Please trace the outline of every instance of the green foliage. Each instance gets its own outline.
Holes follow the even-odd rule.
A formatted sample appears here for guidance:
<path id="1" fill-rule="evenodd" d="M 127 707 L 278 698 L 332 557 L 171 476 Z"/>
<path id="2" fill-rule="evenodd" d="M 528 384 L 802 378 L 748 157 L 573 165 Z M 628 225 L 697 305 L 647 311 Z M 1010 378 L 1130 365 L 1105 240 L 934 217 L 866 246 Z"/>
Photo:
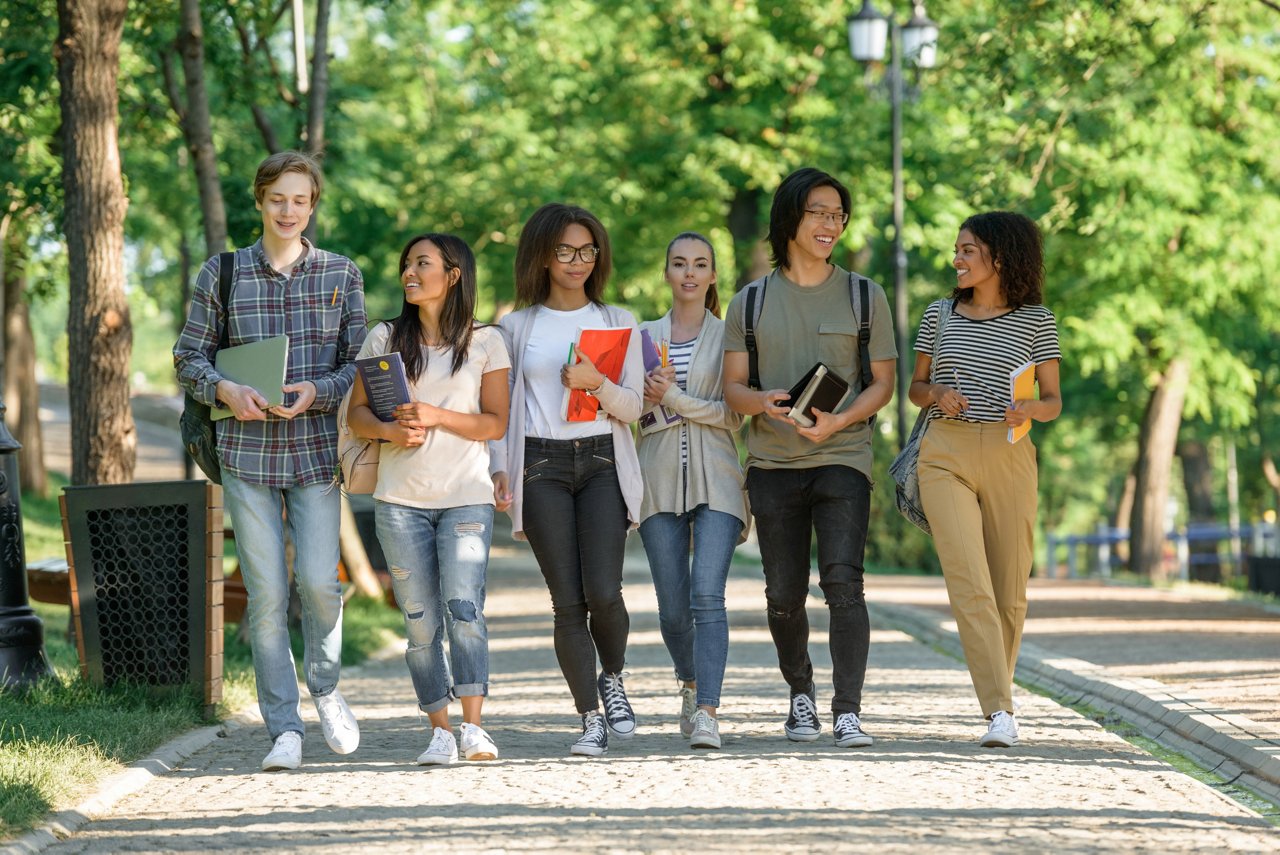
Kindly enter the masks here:
<path id="1" fill-rule="evenodd" d="M 1259 471 L 1277 442 L 1280 298 L 1269 282 L 1280 265 L 1280 165 L 1273 142 L 1280 134 L 1280 15 L 1261 3 L 958 0 L 929 10 L 941 25 L 938 68 L 912 75 L 903 118 L 911 328 L 928 302 L 951 289 L 950 250 L 960 220 L 977 209 L 1012 208 L 1036 217 L 1047 234 L 1047 303 L 1057 314 L 1063 345 L 1064 416 L 1054 425 L 1037 425 L 1043 527 L 1079 531 L 1113 515 L 1153 383 L 1174 354 L 1187 354 L 1194 368 L 1185 414 L 1194 435 L 1230 437 L 1238 445 L 1245 519 L 1276 501 Z M 582 203 L 606 221 L 615 247 L 616 272 L 610 294 L 645 319 L 663 311 L 670 300 L 660 274 L 665 243 L 680 229 L 708 234 L 718 250 L 721 294 L 727 298 L 762 233 L 769 195 L 786 171 L 813 163 L 847 179 L 854 209 L 837 258 L 886 283 L 892 279 L 888 107 L 877 69 L 868 74 L 847 56 L 843 5 L 809 0 L 656 0 L 640 3 L 426 0 L 341 0 L 333 10 L 325 192 L 317 215 L 320 245 L 353 257 L 364 272 L 371 316 L 394 315 L 402 299 L 394 263 L 405 239 L 423 230 L 453 230 L 477 249 L 483 317 L 512 301 L 514 248 L 528 213 L 550 199 Z M 121 145 L 129 191 L 129 285 L 137 325 L 158 343 L 137 349 L 148 383 L 167 376 L 166 339 L 182 314 L 182 246 L 199 266 L 203 252 L 199 206 L 187 154 L 164 88 L 178 22 L 173 3 L 144 0 L 131 5 L 122 58 Z M 257 108 L 285 146 L 299 145 L 307 107 L 293 80 L 289 17 L 275 0 L 204 3 L 208 89 L 232 243 L 255 241 L 260 224 L 248 187 L 265 147 L 251 110 Z M 31 280 L 49 299 L 33 302 L 40 351 L 53 378 L 63 320 L 47 308 L 65 278 L 57 246 L 56 85 L 48 46 L 54 26 L 51 0 L 18 0 L 0 15 L 0 195 L 19 204 L 32 253 Z M 929 564 L 931 546 L 878 510 L 870 547 L 877 561 L 907 566 Z M 747 232 L 729 227 L 734 210 L 747 212 Z"/>

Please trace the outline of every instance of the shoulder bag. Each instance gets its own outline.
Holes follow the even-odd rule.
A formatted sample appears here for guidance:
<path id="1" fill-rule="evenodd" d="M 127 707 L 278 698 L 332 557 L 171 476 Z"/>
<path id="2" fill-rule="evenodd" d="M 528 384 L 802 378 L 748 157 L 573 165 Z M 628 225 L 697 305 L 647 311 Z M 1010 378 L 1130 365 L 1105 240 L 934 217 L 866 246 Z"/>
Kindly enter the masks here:
<path id="1" fill-rule="evenodd" d="M 921 442 L 929 422 L 934 404 L 920 410 L 905 446 L 890 464 L 889 473 L 895 483 L 896 505 L 905 518 L 926 533 L 931 535 L 931 528 L 923 509 L 918 478 L 918 461 Z M 937 327 L 933 340 L 930 382 L 935 382 L 938 355 L 943 332 L 951 314 L 954 310 L 954 301 L 945 300 L 940 303 Z"/>

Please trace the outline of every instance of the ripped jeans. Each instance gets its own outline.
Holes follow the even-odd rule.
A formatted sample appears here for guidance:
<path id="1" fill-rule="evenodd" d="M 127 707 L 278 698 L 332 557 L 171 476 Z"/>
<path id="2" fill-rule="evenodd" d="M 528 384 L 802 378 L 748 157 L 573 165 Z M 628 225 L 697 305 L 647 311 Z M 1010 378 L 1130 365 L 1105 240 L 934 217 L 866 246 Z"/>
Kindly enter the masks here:
<path id="1" fill-rule="evenodd" d="M 833 676 L 832 712 L 837 715 L 847 712 L 860 713 L 870 640 L 869 621 L 863 588 L 864 552 L 869 522 L 871 484 L 863 473 L 843 465 L 828 465 L 805 469 L 749 469 L 746 481 L 756 528 L 765 579 L 768 624 L 778 657 L 781 672 L 793 692 L 806 692 L 813 686 L 813 667 L 808 650 L 809 624 L 806 608 L 811 575 L 811 537 L 816 531 L 818 582 L 829 611 L 829 647 Z"/>
<path id="2" fill-rule="evenodd" d="M 446 707 L 453 698 L 488 694 L 488 635 L 483 613 L 487 567 L 494 510 L 492 505 L 472 505 L 441 509 L 423 509 L 375 500 L 376 533 L 388 561 L 394 593 L 405 620 L 408 645 L 405 656 L 421 712 L 430 714 Z M 443 641 L 446 629 L 449 637 L 449 658 L 445 658 Z"/>

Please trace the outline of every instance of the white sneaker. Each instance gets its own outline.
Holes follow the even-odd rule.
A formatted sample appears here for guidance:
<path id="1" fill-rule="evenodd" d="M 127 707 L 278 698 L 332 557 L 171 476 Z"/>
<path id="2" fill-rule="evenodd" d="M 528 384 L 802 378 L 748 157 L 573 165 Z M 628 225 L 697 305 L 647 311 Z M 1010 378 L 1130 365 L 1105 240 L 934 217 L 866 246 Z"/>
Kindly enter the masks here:
<path id="1" fill-rule="evenodd" d="M 985 747 L 1010 747 L 1018 743 L 1018 732 L 1015 717 L 1006 711 L 1001 710 L 994 713 L 991 717 L 987 733 L 980 740 L 980 746 Z"/>
<path id="2" fill-rule="evenodd" d="M 479 726 L 464 722 L 460 726 L 461 740 L 461 750 L 466 759 L 470 761 L 484 761 L 498 759 L 498 749 L 493 741 L 484 729 Z"/>
<path id="3" fill-rule="evenodd" d="M 417 759 L 417 764 L 422 766 L 441 765 L 448 765 L 454 763 L 458 760 L 458 750 L 456 740 L 450 731 L 438 727 L 433 729 L 433 735 L 428 747 Z"/>
<path id="4" fill-rule="evenodd" d="M 705 709 L 697 709 L 692 720 L 692 729 L 690 737 L 690 747 L 695 748 L 721 749 L 721 739 L 718 728 L 718 719 L 712 716 Z"/>
<path id="5" fill-rule="evenodd" d="M 696 689 L 690 687 L 682 686 L 678 692 L 681 702 L 681 708 L 679 722 L 681 734 L 686 738 L 690 737 L 694 730 L 694 717 L 697 709 L 696 698 Z"/>
<path id="6" fill-rule="evenodd" d="M 325 740 L 333 752 L 342 755 L 350 754 L 358 748 L 360 737 L 357 720 L 337 688 L 323 696 L 312 696 L 319 716 Z"/>
<path id="7" fill-rule="evenodd" d="M 286 731 L 275 739 L 272 750 L 264 758 L 261 765 L 262 771 L 294 770 L 300 768 L 301 762 L 302 736 L 294 731 Z"/>

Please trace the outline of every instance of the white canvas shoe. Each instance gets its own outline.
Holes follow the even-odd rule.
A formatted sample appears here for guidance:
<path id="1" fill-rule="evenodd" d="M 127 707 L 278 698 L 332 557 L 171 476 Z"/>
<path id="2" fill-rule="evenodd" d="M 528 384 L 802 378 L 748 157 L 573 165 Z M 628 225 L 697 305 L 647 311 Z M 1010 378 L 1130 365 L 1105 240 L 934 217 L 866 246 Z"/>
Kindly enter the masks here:
<path id="1" fill-rule="evenodd" d="M 433 729 L 433 735 L 428 747 L 417 759 L 417 764 L 425 766 L 454 764 L 458 759 L 458 750 L 456 740 L 450 731 L 438 727 Z"/>
<path id="2" fill-rule="evenodd" d="M 336 689 L 323 696 L 312 696 L 319 716 L 325 740 L 330 748 L 336 753 L 342 755 L 350 754 L 358 748 L 360 737 L 357 720 L 340 692 Z"/>
<path id="3" fill-rule="evenodd" d="M 985 747 L 1011 747 L 1018 743 L 1018 731 L 1014 715 L 1002 710 L 994 713 L 991 717 L 987 733 L 980 740 L 980 746 Z"/>
<path id="4" fill-rule="evenodd" d="M 271 771 L 294 770 L 299 768 L 301 764 L 301 756 L 302 738 L 300 734 L 294 731 L 286 731 L 278 736 L 275 740 L 272 749 L 263 760 L 261 766 L 262 771 Z"/>
<path id="5" fill-rule="evenodd" d="M 498 750 L 496 745 L 484 729 L 479 726 L 464 722 L 460 726 L 461 740 L 461 750 L 466 759 L 470 761 L 484 761 L 498 759 Z"/>

